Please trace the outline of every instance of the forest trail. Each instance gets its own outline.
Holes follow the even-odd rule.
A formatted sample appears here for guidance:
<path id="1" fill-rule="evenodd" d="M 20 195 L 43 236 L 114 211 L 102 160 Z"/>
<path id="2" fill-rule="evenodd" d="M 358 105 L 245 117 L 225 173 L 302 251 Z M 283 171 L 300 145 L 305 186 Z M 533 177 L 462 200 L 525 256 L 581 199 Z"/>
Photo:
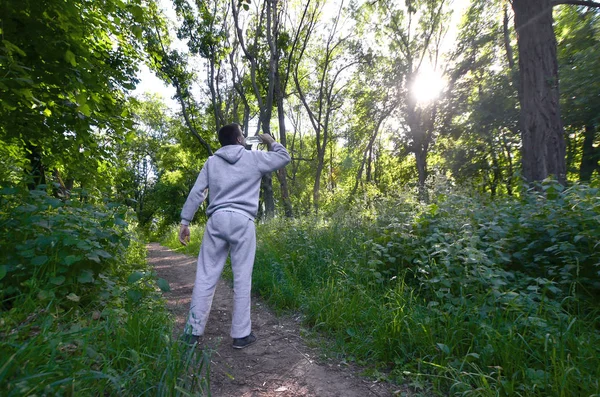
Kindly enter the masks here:
<path id="1" fill-rule="evenodd" d="M 220 397 L 256 397 L 260 396 L 295 397 L 299 396 L 342 397 L 392 396 L 408 392 L 404 388 L 359 377 L 359 369 L 337 363 L 320 361 L 318 350 L 307 346 L 300 336 L 300 325 L 298 321 L 287 316 L 276 317 L 259 298 L 253 296 L 252 307 L 253 332 L 258 336 L 259 341 L 243 350 L 232 349 L 230 336 L 232 289 L 228 282 L 221 279 L 218 284 L 202 344 L 212 350 L 210 373 L 211 396 Z M 196 258 L 176 253 L 156 243 L 148 244 L 148 261 L 160 277 L 164 278 L 170 283 L 171 291 L 164 293 L 169 310 L 176 316 L 176 331 L 178 336 L 182 333 L 188 311 L 195 276 Z"/>

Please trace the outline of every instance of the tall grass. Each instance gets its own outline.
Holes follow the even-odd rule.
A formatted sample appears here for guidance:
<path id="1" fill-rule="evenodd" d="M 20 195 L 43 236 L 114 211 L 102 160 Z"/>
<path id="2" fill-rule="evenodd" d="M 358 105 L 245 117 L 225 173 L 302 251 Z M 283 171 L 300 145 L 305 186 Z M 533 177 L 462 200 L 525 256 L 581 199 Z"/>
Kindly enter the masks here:
<path id="1" fill-rule="evenodd" d="M 600 393 L 600 309 L 597 298 L 600 294 L 600 206 L 598 190 L 576 185 L 567 189 L 550 182 L 536 190 L 515 198 L 491 199 L 446 188 L 436 191 L 430 204 L 424 205 L 405 199 L 383 202 L 368 211 L 354 210 L 352 214 L 339 213 L 326 218 L 310 216 L 299 219 L 277 219 L 258 225 L 258 247 L 253 277 L 253 288 L 276 308 L 303 312 L 306 326 L 328 337 L 327 350 L 342 357 L 383 370 L 395 381 L 410 384 L 428 394 L 476 396 L 594 396 Z M 194 255 L 198 252 L 201 229 L 196 229 L 191 245 L 181 249 Z M 174 228 L 165 243 L 180 248 Z"/>
<path id="2" fill-rule="evenodd" d="M 546 194 L 530 193 L 519 199 L 514 198 L 492 201 L 479 197 L 446 192 L 428 206 L 417 206 L 405 201 L 384 204 L 379 208 L 377 217 L 343 216 L 327 218 L 279 219 L 259 226 L 259 240 L 253 287 L 279 308 L 303 311 L 308 326 L 330 336 L 334 350 L 350 359 L 387 369 L 393 379 L 427 389 L 429 393 L 458 395 L 587 396 L 600 394 L 600 312 L 597 305 L 599 260 L 600 254 L 596 236 L 600 235 L 600 204 L 595 190 L 576 186 L 566 191 L 552 185 L 545 186 Z"/>
<path id="3" fill-rule="evenodd" d="M 0 266 L 0 358 L 0 389 L 5 396 L 38 395 L 147 395 L 156 396 L 209 395 L 207 378 L 209 358 L 172 337 L 173 322 L 158 291 L 159 287 L 167 288 L 165 282 L 157 279 L 145 262 L 146 248 L 136 235 L 132 219 L 123 207 L 91 198 L 79 201 L 78 197 L 62 200 L 49 196 L 44 189 L 30 192 L 11 187 L 0 190 L 0 222 L 2 262 Z"/>

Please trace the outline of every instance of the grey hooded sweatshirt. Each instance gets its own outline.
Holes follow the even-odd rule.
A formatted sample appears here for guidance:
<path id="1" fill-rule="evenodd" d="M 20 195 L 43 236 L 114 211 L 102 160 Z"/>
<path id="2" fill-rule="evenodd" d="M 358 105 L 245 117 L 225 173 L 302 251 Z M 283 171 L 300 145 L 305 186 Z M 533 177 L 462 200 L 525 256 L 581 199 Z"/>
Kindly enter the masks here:
<path id="1" fill-rule="evenodd" d="M 282 144 L 274 142 L 269 152 L 247 150 L 241 145 L 231 145 L 223 146 L 206 161 L 181 211 L 181 224 L 188 225 L 206 196 L 205 190 L 208 189 L 209 199 L 209 204 L 206 212 L 209 217 L 218 210 L 226 210 L 241 213 L 254 220 L 257 214 L 261 179 L 264 174 L 278 170 L 290 162 L 289 154 Z"/>

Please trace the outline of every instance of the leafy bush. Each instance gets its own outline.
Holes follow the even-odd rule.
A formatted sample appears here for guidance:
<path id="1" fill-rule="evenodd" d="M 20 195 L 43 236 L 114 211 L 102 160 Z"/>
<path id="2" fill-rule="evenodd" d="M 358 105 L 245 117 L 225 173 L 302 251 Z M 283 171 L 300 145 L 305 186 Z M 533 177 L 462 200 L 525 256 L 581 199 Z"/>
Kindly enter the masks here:
<path id="1" fill-rule="evenodd" d="M 44 189 L 23 192 L 14 187 L 0 189 L 0 235 L 5 236 L 0 242 L 0 251 L 2 255 L 2 265 L 0 269 L 0 278 L 1 298 L 5 303 L 19 295 L 37 291 L 40 300 L 46 301 L 56 296 L 78 302 L 81 296 L 102 284 L 99 274 L 107 276 L 132 270 L 117 266 L 120 259 L 125 253 L 130 241 L 125 218 L 126 208 L 109 202 L 99 206 L 86 203 L 85 195 L 76 196 L 66 201 L 48 195 Z"/>
<path id="2" fill-rule="evenodd" d="M 408 380 L 416 387 L 428 387 L 440 393 L 467 395 L 588 395 L 600 393 L 600 337 L 597 306 L 599 248 L 596 236 L 600 235 L 600 207 L 596 190 L 581 186 L 564 189 L 548 181 L 541 191 L 530 192 L 519 198 L 490 199 L 466 192 L 439 191 L 430 205 L 419 205 L 406 201 L 381 204 L 375 221 L 357 215 L 328 219 L 276 220 L 259 227 L 259 241 L 253 281 L 255 289 L 281 308 L 302 310 L 307 324 L 333 338 L 335 350 L 349 359 L 386 368 L 397 381 Z"/>
<path id="3" fill-rule="evenodd" d="M 208 388 L 203 372 L 207 370 L 208 355 L 195 353 L 184 344 L 172 338 L 173 323 L 158 292 L 159 287 L 168 290 L 168 284 L 159 278 L 147 267 L 145 244 L 136 236 L 133 220 L 122 206 L 104 201 L 95 202 L 81 194 L 65 201 L 49 196 L 44 189 L 30 192 L 9 187 L 0 190 L 0 250 L 2 257 L 0 268 L 0 283 L 2 303 L 0 314 L 0 356 L 5 358 L 0 366 L 0 387 L 6 395 L 176 395 L 207 392 Z"/>

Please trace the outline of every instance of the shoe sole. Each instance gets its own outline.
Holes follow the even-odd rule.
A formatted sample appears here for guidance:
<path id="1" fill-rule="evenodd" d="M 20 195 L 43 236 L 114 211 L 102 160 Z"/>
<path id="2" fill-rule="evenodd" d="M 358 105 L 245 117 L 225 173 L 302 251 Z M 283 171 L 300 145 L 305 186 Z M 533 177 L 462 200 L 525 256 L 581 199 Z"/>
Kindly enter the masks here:
<path id="1" fill-rule="evenodd" d="M 253 344 L 258 340 L 256 338 L 255 340 L 245 345 L 241 346 L 232 345 L 234 349 L 243 349 L 247 347 L 252 345 Z"/>

